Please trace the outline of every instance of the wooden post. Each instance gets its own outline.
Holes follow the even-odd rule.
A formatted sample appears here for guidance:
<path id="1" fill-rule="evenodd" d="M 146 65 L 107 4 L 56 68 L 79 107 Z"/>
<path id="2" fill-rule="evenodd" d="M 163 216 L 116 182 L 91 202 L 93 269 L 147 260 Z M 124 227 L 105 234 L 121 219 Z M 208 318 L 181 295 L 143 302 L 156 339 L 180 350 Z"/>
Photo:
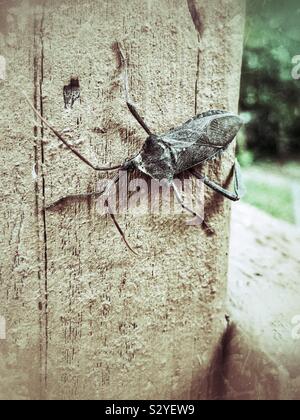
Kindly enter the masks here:
<path id="1" fill-rule="evenodd" d="M 137 258 L 126 250 L 109 218 L 98 215 L 94 201 L 73 201 L 56 211 L 44 211 L 43 207 L 65 195 L 92 191 L 103 176 L 95 173 L 59 144 L 58 140 L 36 120 L 20 92 L 26 91 L 42 114 L 60 130 L 69 129 L 73 144 L 96 164 L 115 164 L 134 154 L 144 142 L 145 134 L 126 109 L 118 60 L 113 45 L 120 41 L 129 60 L 129 83 L 133 98 L 150 127 L 158 134 L 180 124 L 195 114 L 210 108 L 237 110 L 243 34 L 244 4 L 243 0 L 92 0 L 49 0 L 2 3 L 0 53 L 6 60 L 6 80 L 0 82 L 1 115 L 0 120 L 0 171 L 2 190 L 0 204 L 1 226 L 0 249 L 0 315 L 6 319 L 6 340 L 0 340 L 0 398 L 45 399 L 161 399 L 215 398 L 220 390 L 213 380 L 214 358 L 225 327 L 225 303 L 228 247 L 229 203 L 209 191 L 206 196 L 206 219 L 217 233 L 211 237 L 198 227 L 186 227 L 187 215 L 120 215 L 119 221 L 131 242 L 141 255 Z M 222 159 L 203 168 L 215 180 L 226 183 L 233 163 L 233 148 Z M 75 76 L 79 78 L 81 97 L 69 111 L 64 109 L 63 88 Z"/>

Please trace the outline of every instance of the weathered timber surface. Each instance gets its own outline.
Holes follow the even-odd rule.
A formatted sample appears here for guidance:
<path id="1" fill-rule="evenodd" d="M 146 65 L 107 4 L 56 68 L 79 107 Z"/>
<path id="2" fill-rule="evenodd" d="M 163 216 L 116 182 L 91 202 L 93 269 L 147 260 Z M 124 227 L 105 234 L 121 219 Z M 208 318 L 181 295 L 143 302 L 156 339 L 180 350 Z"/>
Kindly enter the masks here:
<path id="1" fill-rule="evenodd" d="M 99 216 L 93 201 L 72 202 L 54 212 L 43 211 L 44 207 L 64 195 L 92 191 L 100 177 L 58 144 L 58 140 L 36 121 L 21 92 L 25 90 L 39 110 L 60 130 L 69 128 L 79 150 L 96 163 L 117 163 L 136 152 L 146 137 L 126 109 L 114 43 L 121 42 L 129 60 L 130 86 L 133 98 L 152 129 L 161 132 L 180 124 L 198 112 L 211 108 L 222 108 L 237 112 L 243 31 L 244 2 L 240 0 L 132 0 L 86 1 L 1 1 L 0 53 L 7 61 L 6 81 L 0 81 L 0 165 L 1 187 L 0 212 L 0 315 L 6 317 L 7 339 L 0 342 L 0 399 L 87 399 L 216 398 L 219 389 L 214 382 L 214 355 L 225 327 L 224 315 L 228 250 L 229 204 L 211 192 L 206 195 L 206 217 L 217 233 L 210 237 L 198 227 L 186 227 L 186 216 L 122 215 L 119 220 L 132 244 L 139 250 L 141 257 L 137 258 L 126 250 L 109 218 Z M 220 182 L 226 182 L 233 162 L 233 148 L 224 155 L 223 161 L 209 164 L 204 171 Z M 81 97 L 69 112 L 64 109 L 63 87 L 69 84 L 72 75 L 80 78 Z"/>

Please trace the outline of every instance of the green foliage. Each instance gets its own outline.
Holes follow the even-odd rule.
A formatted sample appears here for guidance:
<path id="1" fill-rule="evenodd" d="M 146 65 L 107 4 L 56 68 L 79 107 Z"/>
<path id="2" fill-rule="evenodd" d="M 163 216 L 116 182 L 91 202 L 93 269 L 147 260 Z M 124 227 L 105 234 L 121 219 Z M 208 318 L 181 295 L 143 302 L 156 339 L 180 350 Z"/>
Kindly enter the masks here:
<path id="1" fill-rule="evenodd" d="M 294 56 L 300 55 L 300 2 L 295 0 L 282 1 L 276 0 L 262 1 L 248 0 L 248 15 L 246 29 L 245 50 L 243 63 L 240 107 L 242 113 L 246 113 L 249 121 L 246 126 L 241 150 L 245 155 L 245 150 L 251 150 L 255 157 L 271 157 L 284 158 L 300 154 L 300 80 L 293 80 L 292 71 L 295 66 L 292 62 Z M 251 160 L 251 155 L 247 155 L 243 158 L 247 161 Z"/>
<path id="2" fill-rule="evenodd" d="M 295 222 L 292 190 L 283 186 L 275 186 L 270 184 L 266 181 L 248 178 L 245 183 L 246 183 L 247 193 L 244 200 L 248 203 L 270 214 L 274 217 L 288 222 L 293 224 Z"/>
<path id="3" fill-rule="evenodd" d="M 254 155 L 252 151 L 246 149 L 239 152 L 238 157 L 239 162 L 242 167 L 247 167 L 251 166 L 254 161 Z"/>

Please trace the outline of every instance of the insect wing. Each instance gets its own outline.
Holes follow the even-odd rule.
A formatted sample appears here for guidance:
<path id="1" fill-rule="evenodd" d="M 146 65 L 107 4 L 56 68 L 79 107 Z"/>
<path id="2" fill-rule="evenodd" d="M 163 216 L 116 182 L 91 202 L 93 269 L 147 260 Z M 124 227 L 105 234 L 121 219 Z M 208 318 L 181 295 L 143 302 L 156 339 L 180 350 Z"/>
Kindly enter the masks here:
<path id="1" fill-rule="evenodd" d="M 224 149 L 233 141 L 241 127 L 243 123 L 240 117 L 236 115 L 232 114 L 225 114 L 223 115 L 218 115 L 213 118 L 208 122 L 206 130 L 207 137 L 209 138 L 210 144 L 215 145 L 221 145 Z"/>
<path id="2" fill-rule="evenodd" d="M 225 150 L 235 137 L 242 124 L 240 117 L 223 111 L 210 111 L 210 112 L 202 114 L 190 120 L 178 128 L 172 130 L 161 139 L 170 149 L 175 160 L 176 174 L 189 169 L 212 158 Z"/>

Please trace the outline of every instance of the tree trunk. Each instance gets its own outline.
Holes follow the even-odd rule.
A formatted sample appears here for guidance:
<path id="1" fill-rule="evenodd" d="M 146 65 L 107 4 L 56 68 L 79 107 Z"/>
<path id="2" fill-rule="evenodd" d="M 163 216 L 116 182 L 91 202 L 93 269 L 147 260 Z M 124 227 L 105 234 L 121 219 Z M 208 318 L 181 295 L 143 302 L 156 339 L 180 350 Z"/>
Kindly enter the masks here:
<path id="1" fill-rule="evenodd" d="M 119 215 L 118 220 L 140 257 L 136 257 L 126 249 L 109 217 L 99 215 L 94 200 L 74 200 L 53 211 L 44 211 L 43 207 L 66 195 L 93 191 L 97 183 L 104 175 L 95 173 L 67 150 L 60 147 L 59 141 L 37 121 L 22 96 L 25 90 L 41 113 L 60 130 L 71 129 L 73 145 L 96 164 L 116 164 L 138 151 L 146 136 L 126 109 L 119 62 L 114 45 L 120 41 L 129 60 L 129 85 L 134 100 L 149 126 L 158 134 L 184 122 L 195 114 L 211 108 L 237 111 L 242 50 L 244 4 L 242 0 L 74 0 L 61 0 L 26 2 L 16 0 L 1 4 L 0 54 L 6 59 L 6 81 L 0 81 L 1 173 L 2 194 L 1 203 L 0 315 L 6 320 L 6 340 L 0 340 L 0 398 L 17 399 L 200 399 L 221 397 L 222 383 L 218 381 L 216 357 L 226 325 L 224 304 L 226 294 L 229 218 L 230 204 L 212 192 L 206 191 L 206 220 L 215 231 L 213 237 L 199 227 L 186 225 L 187 215 Z M 233 146 L 220 160 L 204 166 L 203 170 L 219 183 L 227 183 L 234 158 Z M 63 87 L 75 76 L 80 80 L 81 99 L 69 111 L 64 108 Z"/>

